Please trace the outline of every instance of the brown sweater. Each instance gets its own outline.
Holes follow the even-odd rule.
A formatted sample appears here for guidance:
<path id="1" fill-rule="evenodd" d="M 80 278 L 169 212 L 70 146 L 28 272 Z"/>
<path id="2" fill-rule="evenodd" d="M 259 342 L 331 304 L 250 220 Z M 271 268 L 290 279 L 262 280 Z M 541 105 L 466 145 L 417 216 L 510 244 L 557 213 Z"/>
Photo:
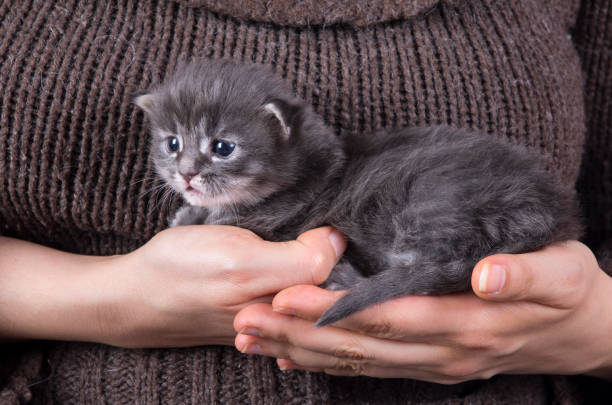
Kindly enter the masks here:
<path id="1" fill-rule="evenodd" d="M 139 247 L 165 226 L 169 214 L 176 208 L 147 191 L 152 185 L 143 117 L 132 105 L 133 95 L 166 77 L 179 60 L 193 56 L 232 58 L 272 64 L 299 96 L 309 101 L 338 134 L 354 136 L 384 127 L 441 123 L 493 132 L 536 149 L 554 173 L 580 192 L 588 225 L 587 243 L 595 250 L 612 252 L 612 125 L 612 6 L 610 0 L 433 0 L 250 0 L 107 0 L 5 0 L 0 2 L 0 233 L 73 252 L 101 255 L 124 253 Z M 203 403 L 237 404 L 496 403 L 584 403 L 612 391 L 607 383 L 579 377 L 535 376 L 500 376 L 448 387 L 414 381 L 335 377 L 301 372 L 280 372 L 271 359 L 242 355 L 231 347 L 209 347 L 169 350 L 127 350 L 95 344 L 31 342 L 0 346 L 0 403 L 16 404 L 33 398 L 34 403 L 64 404 Z"/>

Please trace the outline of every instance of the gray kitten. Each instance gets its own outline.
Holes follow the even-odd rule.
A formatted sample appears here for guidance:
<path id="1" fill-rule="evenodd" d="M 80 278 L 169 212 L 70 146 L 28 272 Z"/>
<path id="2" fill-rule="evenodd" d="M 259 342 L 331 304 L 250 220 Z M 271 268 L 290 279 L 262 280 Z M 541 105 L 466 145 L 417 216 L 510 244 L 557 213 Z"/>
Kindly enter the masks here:
<path id="1" fill-rule="evenodd" d="M 324 285 L 329 288 L 351 290 L 320 317 L 316 326 L 327 325 L 374 304 L 397 297 L 414 294 L 442 294 L 470 290 L 471 270 L 479 260 L 494 253 L 518 253 L 536 250 L 554 242 L 578 238 L 582 230 L 573 193 L 562 189 L 538 163 L 538 157 L 489 135 L 443 127 L 397 129 L 342 141 L 330 131 L 311 107 L 292 95 L 277 77 L 261 66 L 223 61 L 204 61 L 183 67 L 162 86 L 136 99 L 136 104 L 146 112 L 152 130 L 151 153 L 158 174 L 190 204 L 178 210 L 171 226 L 195 224 L 228 224 L 248 228 L 267 240 L 291 240 L 307 229 L 328 224 L 342 231 L 348 239 L 348 249 Z"/>

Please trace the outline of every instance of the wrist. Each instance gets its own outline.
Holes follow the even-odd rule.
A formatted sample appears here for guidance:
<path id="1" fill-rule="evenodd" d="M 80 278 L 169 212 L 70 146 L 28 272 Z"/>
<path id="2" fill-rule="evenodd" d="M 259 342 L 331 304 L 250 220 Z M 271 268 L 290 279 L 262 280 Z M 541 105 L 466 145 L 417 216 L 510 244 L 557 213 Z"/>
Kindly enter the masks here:
<path id="1" fill-rule="evenodd" d="M 594 342 L 592 344 L 601 345 L 602 351 L 598 364 L 591 370 L 584 374 L 612 381 L 612 278 L 604 273 L 602 282 L 598 284 L 602 289 L 603 292 L 600 296 L 603 301 L 601 310 L 599 312 L 598 320 L 594 321 L 598 326 L 592 325 L 601 329 L 603 333 L 600 334 L 601 338 L 599 342 Z"/>
<path id="2" fill-rule="evenodd" d="M 56 319 L 56 327 L 49 330 L 54 334 L 47 339 L 61 340 L 84 341 L 106 343 L 113 334 L 117 325 L 118 311 L 121 306 L 117 299 L 120 290 L 117 286 L 116 277 L 121 256 L 99 257 L 88 256 L 80 257 L 73 268 L 67 268 L 62 277 L 58 278 L 52 287 L 61 292 L 56 298 L 55 305 L 50 307 L 51 315 L 60 314 L 60 319 Z"/>
<path id="3" fill-rule="evenodd" d="M 28 339 L 65 340 L 99 341 L 100 333 L 104 333 L 105 325 L 100 324 L 101 316 L 109 307 L 108 302 L 109 281 L 107 276 L 116 257 L 98 257 L 72 254 L 9 238 L 0 238 L 0 310 L 0 339 Z"/>

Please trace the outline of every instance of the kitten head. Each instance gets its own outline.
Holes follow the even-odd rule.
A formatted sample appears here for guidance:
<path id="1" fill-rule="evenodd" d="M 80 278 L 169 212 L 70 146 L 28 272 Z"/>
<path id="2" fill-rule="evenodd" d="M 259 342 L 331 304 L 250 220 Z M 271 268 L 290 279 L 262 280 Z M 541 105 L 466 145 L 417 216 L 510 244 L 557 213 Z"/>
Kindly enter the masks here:
<path id="1" fill-rule="evenodd" d="M 262 66 L 247 64 L 240 65 L 229 61 L 202 61 L 185 65 L 160 87 L 136 98 L 135 103 L 147 114 L 151 127 L 151 154 L 158 174 L 193 206 L 216 206 L 228 204 L 254 204 L 281 189 L 294 184 L 304 173 L 304 166 L 312 166 L 312 160 L 318 160 L 323 149 L 337 149 L 337 142 L 308 106 L 285 89 L 282 82 Z M 309 131 L 303 130 L 306 122 Z"/>

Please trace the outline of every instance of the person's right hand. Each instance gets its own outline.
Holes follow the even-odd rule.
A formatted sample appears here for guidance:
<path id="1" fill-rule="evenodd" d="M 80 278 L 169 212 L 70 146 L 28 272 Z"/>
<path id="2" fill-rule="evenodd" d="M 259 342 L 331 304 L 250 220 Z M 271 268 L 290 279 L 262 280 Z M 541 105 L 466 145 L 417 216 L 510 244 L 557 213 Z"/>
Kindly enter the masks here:
<path id="1" fill-rule="evenodd" d="M 303 284 L 318 285 L 325 280 L 345 248 L 345 243 L 341 234 L 329 227 L 318 228 L 304 233 L 296 241 L 282 242 L 267 242 L 248 230 L 236 227 L 211 225 L 170 228 L 158 234 L 138 250 L 126 255 L 113 257 L 107 261 L 106 280 L 101 287 L 109 293 L 97 313 L 101 336 L 96 341 L 117 346 L 134 348 L 153 347 L 174 347 L 213 344 L 232 345 L 236 334 L 232 326 L 234 317 L 242 308 L 257 302 L 270 302 L 277 292 L 292 285 Z"/>

